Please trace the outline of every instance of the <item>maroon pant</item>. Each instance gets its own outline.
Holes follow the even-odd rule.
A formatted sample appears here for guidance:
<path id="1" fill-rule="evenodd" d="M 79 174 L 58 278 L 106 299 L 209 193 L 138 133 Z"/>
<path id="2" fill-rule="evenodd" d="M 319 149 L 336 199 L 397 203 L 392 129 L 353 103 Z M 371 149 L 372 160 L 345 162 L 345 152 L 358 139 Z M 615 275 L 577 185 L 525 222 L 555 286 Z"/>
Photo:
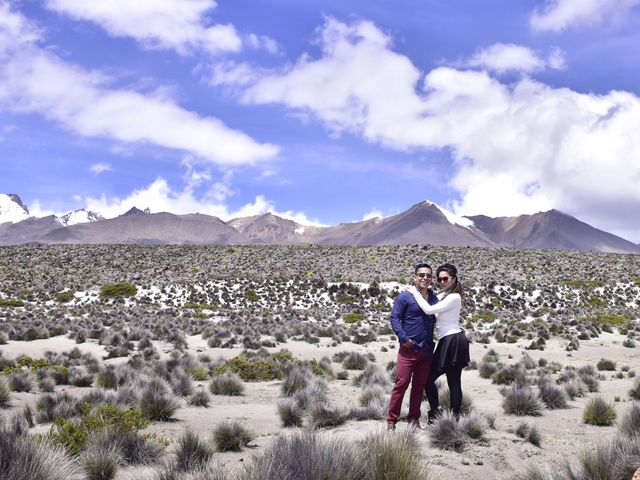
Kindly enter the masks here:
<path id="1" fill-rule="evenodd" d="M 417 351 L 400 346 L 397 359 L 397 370 L 395 383 L 390 397 L 387 421 L 394 424 L 398 421 L 405 392 L 411 382 L 409 409 L 407 417 L 407 421 L 419 421 L 421 414 L 421 405 L 424 388 L 428 380 L 431 368 L 432 356 L 426 354 L 424 348 Z"/>

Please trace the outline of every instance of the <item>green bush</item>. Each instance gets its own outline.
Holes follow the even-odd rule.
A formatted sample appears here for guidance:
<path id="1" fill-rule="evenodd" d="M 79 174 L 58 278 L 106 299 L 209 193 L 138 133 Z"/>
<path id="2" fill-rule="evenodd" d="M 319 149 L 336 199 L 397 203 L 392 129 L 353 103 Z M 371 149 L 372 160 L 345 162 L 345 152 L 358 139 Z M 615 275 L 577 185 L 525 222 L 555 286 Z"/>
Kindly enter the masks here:
<path id="1" fill-rule="evenodd" d="M 358 322 L 364 319 L 364 314 L 359 312 L 352 312 L 344 315 L 343 318 L 344 322 L 348 324 L 353 324 Z"/>
<path id="2" fill-rule="evenodd" d="M 248 300 L 252 302 L 256 302 L 260 300 L 260 298 L 257 293 L 253 290 L 249 288 L 246 288 L 244 292 L 244 297 Z"/>
<path id="3" fill-rule="evenodd" d="M 24 301 L 20 300 L 8 299 L 0 299 L 0 307 L 23 307 L 24 305 Z"/>
<path id="4" fill-rule="evenodd" d="M 120 283 L 116 283 L 104 285 L 100 290 L 100 297 L 104 299 L 122 297 L 131 297 L 137 295 L 137 287 L 129 282 L 122 282 Z"/>
<path id="5" fill-rule="evenodd" d="M 130 434 L 146 427 L 148 423 L 138 408 L 124 409 L 111 404 L 103 404 L 93 412 L 82 415 L 79 421 L 61 418 L 56 419 L 50 430 L 49 435 L 53 442 L 64 445 L 73 455 L 83 449 L 90 433 L 95 433 L 109 429 L 122 434 Z"/>
<path id="6" fill-rule="evenodd" d="M 268 358 L 249 358 L 245 355 L 241 354 L 228 360 L 215 370 L 216 374 L 221 374 L 227 372 L 232 372 L 238 374 L 243 381 L 265 381 L 283 378 L 285 370 L 295 362 L 291 353 L 287 352 L 279 352 L 270 355 Z"/>
<path id="7" fill-rule="evenodd" d="M 74 295 L 75 296 L 73 291 L 66 291 L 64 292 L 60 292 L 55 295 L 55 300 L 60 303 L 65 303 L 69 302 L 74 299 Z"/>
<path id="8" fill-rule="evenodd" d="M 480 310 L 470 317 L 469 316 L 469 321 L 473 322 L 490 323 L 498 318 L 497 314 L 490 310 Z"/>

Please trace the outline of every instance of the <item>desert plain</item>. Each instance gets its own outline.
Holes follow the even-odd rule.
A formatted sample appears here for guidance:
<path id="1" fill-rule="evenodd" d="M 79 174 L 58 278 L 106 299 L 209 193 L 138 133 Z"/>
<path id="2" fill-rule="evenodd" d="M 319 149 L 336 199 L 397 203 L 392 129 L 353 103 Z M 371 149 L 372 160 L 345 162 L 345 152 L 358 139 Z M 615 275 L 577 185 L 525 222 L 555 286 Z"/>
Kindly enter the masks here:
<path id="1" fill-rule="evenodd" d="M 640 256 L 574 251 L 414 246 L 344 247 L 314 246 L 4 246 L 0 250 L 0 478 L 208 479 L 245 478 L 456 478 L 631 478 L 640 465 Z M 426 261 L 434 267 L 445 262 L 457 264 L 466 293 L 462 323 L 470 340 L 472 363 L 462 374 L 466 414 L 457 422 L 447 416 L 417 432 L 401 422 L 396 432 L 385 432 L 386 404 L 392 385 L 398 342 L 390 329 L 389 316 L 394 297 L 409 286 L 414 263 Z"/>

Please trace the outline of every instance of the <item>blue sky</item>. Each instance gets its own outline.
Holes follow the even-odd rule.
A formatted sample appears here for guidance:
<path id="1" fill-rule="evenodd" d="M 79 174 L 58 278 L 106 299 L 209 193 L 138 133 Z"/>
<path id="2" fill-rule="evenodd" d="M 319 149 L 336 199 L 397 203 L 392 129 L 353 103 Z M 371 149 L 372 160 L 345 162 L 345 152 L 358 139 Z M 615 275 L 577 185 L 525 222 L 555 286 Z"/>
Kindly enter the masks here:
<path id="1" fill-rule="evenodd" d="M 395 1 L 129 0 L 0 0 L 0 193 L 18 193 L 36 216 L 87 207 L 112 218 L 134 205 L 156 211 L 208 213 L 226 219 L 270 211 L 300 222 L 329 225 L 394 214 L 428 198 L 458 214 L 517 215 L 555 208 L 640 243 L 640 83 L 640 0 L 399 0 Z"/>

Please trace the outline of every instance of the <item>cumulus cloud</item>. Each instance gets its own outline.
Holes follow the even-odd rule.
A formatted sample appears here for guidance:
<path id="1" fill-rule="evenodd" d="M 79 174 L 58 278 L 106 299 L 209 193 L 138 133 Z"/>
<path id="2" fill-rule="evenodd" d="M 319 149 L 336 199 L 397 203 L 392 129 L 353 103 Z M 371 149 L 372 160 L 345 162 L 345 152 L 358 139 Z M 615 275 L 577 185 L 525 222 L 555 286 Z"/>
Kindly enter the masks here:
<path id="1" fill-rule="evenodd" d="M 46 0 L 45 4 L 47 8 L 75 19 L 88 21 L 98 24 L 110 35 L 116 37 L 132 37 L 148 48 L 172 49 L 183 55 L 194 50 L 202 50 L 213 53 L 224 52 L 238 52 L 242 46 L 242 41 L 234 26 L 229 24 L 207 25 L 206 15 L 217 6 L 214 0 L 107 0 L 97 1 L 75 0 Z"/>
<path id="2" fill-rule="evenodd" d="M 573 27 L 590 26 L 607 22 L 621 22 L 626 18 L 630 10 L 640 4 L 640 0 L 546 0 L 544 7 L 536 10 L 531 14 L 530 21 L 531 28 L 538 31 L 550 31 L 559 32 Z"/>
<path id="3" fill-rule="evenodd" d="M 562 51 L 558 49 L 554 49 L 547 58 L 544 58 L 530 48 L 514 44 L 508 44 L 498 43 L 477 51 L 472 57 L 460 63 L 462 66 L 485 69 L 499 74 L 509 71 L 517 71 L 525 73 L 529 73 L 545 69 L 545 68 L 560 69 L 564 68 L 565 64 L 564 55 Z"/>
<path id="4" fill-rule="evenodd" d="M 111 79 L 99 72 L 89 71 L 68 63 L 38 45 L 38 33 L 21 14 L 11 11 L 5 3 L 0 3 L 0 108 L 16 112 L 37 113 L 82 136 L 103 137 L 130 144 L 141 142 L 188 152 L 201 159 L 228 165 L 252 163 L 275 156 L 278 148 L 269 144 L 260 144 L 242 132 L 229 128 L 218 118 L 204 117 L 180 107 L 161 88 L 154 94 L 146 95 L 131 89 L 111 88 Z"/>
<path id="5" fill-rule="evenodd" d="M 378 209 L 374 208 L 372 210 L 364 214 L 362 218 L 362 221 L 364 221 L 376 218 L 384 218 L 384 217 L 383 213 Z"/>
<path id="6" fill-rule="evenodd" d="M 113 171 L 112 167 L 108 164 L 104 163 L 98 163 L 90 166 L 90 170 L 94 175 L 98 175 L 106 171 Z"/>
<path id="7" fill-rule="evenodd" d="M 204 177 L 186 184 L 182 190 L 174 191 L 165 179 L 159 177 L 148 186 L 134 191 L 124 198 L 103 196 L 98 197 L 86 196 L 82 201 L 84 208 L 101 214 L 106 218 L 112 218 L 122 214 L 135 206 L 141 209 L 149 208 L 152 213 L 167 212 L 177 214 L 200 213 L 218 217 L 225 221 L 231 220 L 232 218 L 259 215 L 269 212 L 305 225 L 322 226 L 320 222 L 308 218 L 304 213 L 290 210 L 284 211 L 277 211 L 275 203 L 260 195 L 256 196 L 253 202 L 245 204 L 237 209 L 232 209 L 224 202 L 228 195 L 224 195 L 220 198 L 213 198 L 209 195 L 197 196 L 195 187 L 201 184 Z M 224 178 L 218 184 L 228 185 L 230 179 Z"/>
<path id="8" fill-rule="evenodd" d="M 632 93 L 615 91 L 602 95 L 579 93 L 566 88 L 554 88 L 526 77 L 513 84 L 504 84 L 487 72 L 441 67 L 422 74 L 407 57 L 393 51 L 391 39 L 369 22 L 346 24 L 329 18 L 318 34 L 322 54 L 315 59 L 306 54 L 290 67 L 260 76 L 244 88 L 241 99 L 252 104 L 282 104 L 296 112 L 315 116 L 334 132 L 350 131 L 371 142 L 402 150 L 449 148 L 453 157 L 451 184 L 458 196 L 452 204 L 457 214 L 515 215 L 557 208 L 602 228 L 616 232 L 634 224 L 640 233 L 636 211 L 640 208 L 640 163 L 636 159 L 640 146 L 640 137 L 634 133 L 640 123 L 640 98 Z"/>

